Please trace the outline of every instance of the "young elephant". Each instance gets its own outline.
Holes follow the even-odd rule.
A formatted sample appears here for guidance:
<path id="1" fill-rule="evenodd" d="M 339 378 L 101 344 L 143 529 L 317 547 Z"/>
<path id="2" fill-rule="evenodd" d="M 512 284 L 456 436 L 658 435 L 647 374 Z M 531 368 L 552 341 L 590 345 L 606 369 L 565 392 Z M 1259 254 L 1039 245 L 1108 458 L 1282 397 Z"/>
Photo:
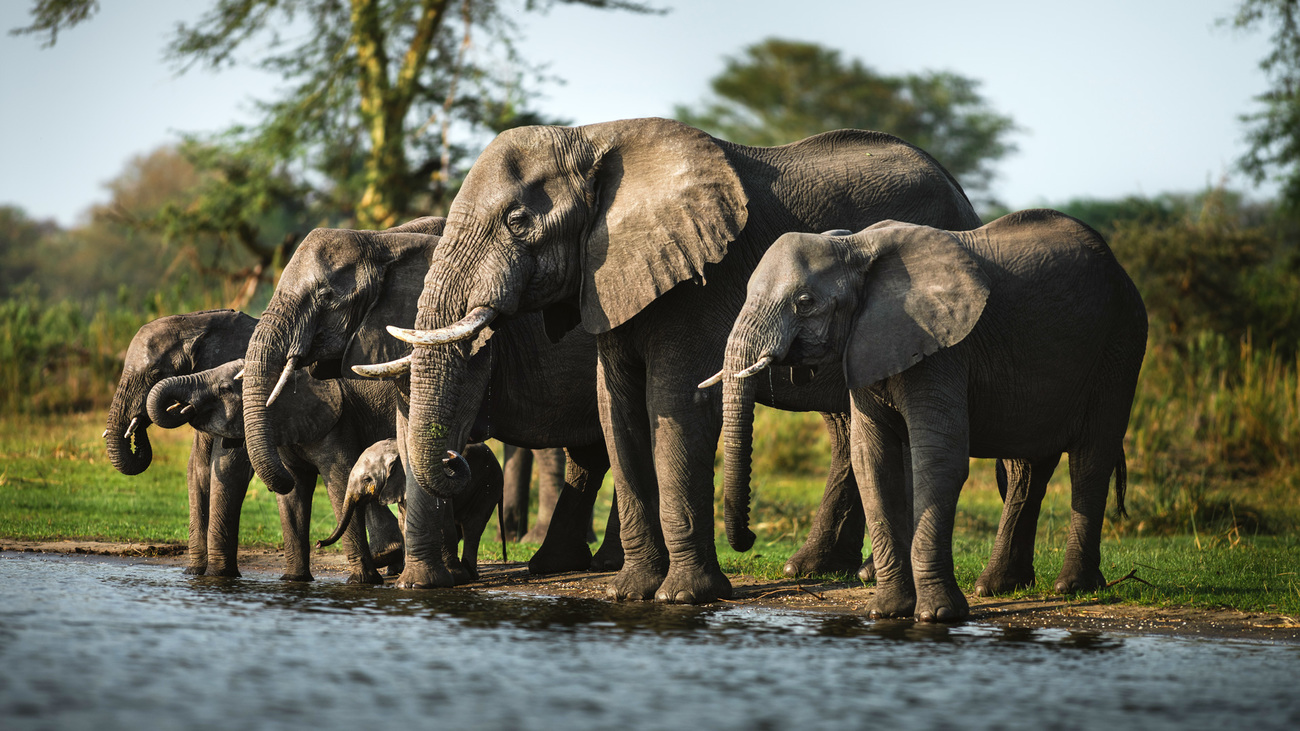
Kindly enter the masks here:
<path id="1" fill-rule="evenodd" d="M 329 537 L 316 543 L 317 549 L 331 545 L 344 534 L 358 506 L 399 505 L 400 519 L 404 524 L 406 485 L 405 471 L 401 463 L 397 439 L 385 439 L 370 446 L 360 456 L 350 472 L 342 514 L 334 531 Z M 459 536 L 463 542 L 461 563 L 471 578 L 477 579 L 477 559 L 478 545 L 493 509 L 501 501 L 504 479 L 502 470 L 490 448 L 480 443 L 467 446 L 464 457 L 470 468 L 473 484 L 468 493 L 469 499 L 454 501 L 453 508 L 455 522 Z"/>
<path id="2" fill-rule="evenodd" d="M 257 320 L 234 310 L 213 310 L 161 317 L 141 327 L 127 348 L 122 376 L 111 403 L 104 436 L 110 463 L 125 475 L 137 475 L 149 467 L 153 456 L 147 428 L 152 424 L 147 412 L 147 399 L 151 389 L 164 378 L 195 373 L 243 356 Z M 238 577 L 237 548 L 240 509 L 253 473 L 243 445 L 228 445 L 210 435 L 196 431 L 187 468 L 189 503 L 189 542 L 187 574 Z"/>
<path id="3" fill-rule="evenodd" d="M 300 370 L 287 382 L 281 398 L 270 411 L 279 439 L 277 446 L 294 475 L 293 501 L 280 501 L 287 567 L 284 580 L 312 580 L 308 560 L 310 510 L 317 474 L 322 476 L 336 515 L 341 515 L 349 471 L 363 450 L 377 437 L 393 437 L 395 429 L 393 418 L 399 394 L 390 384 L 337 380 L 319 380 Z M 175 428 L 185 423 L 222 439 L 240 440 L 244 438 L 242 386 L 237 377 L 245 362 L 238 360 L 191 375 L 164 379 L 151 390 L 148 401 L 149 417 L 162 428 Z M 345 537 L 344 546 L 351 571 L 349 583 L 382 583 L 360 521 L 355 521 Z M 386 510 L 366 511 L 392 523 L 395 546 L 385 546 L 394 558 L 402 555 L 395 518 Z"/>
<path id="4" fill-rule="evenodd" d="M 870 612 L 874 616 L 915 616 L 923 621 L 952 621 L 966 616 L 969 607 L 952 574 L 951 536 L 958 494 L 968 474 L 968 457 L 1020 458 L 1031 467 L 1029 506 L 1008 500 L 990 569 L 1007 573 L 995 563 L 1028 560 L 1031 579 L 1033 524 L 1045 485 L 1062 452 L 1068 453 L 1073 496 L 1069 540 L 1057 591 L 1088 591 L 1103 585 L 1099 546 L 1110 473 L 1117 471 L 1116 490 L 1121 511 L 1125 476 L 1123 441 L 1146 341 L 1148 317 L 1138 292 L 1101 237 L 1086 225 L 1055 211 L 1035 210 L 1008 215 L 972 232 L 951 232 L 891 220 L 845 235 L 785 234 L 765 255 L 749 282 L 747 300 L 729 338 L 724 364 L 725 463 L 743 489 L 725 495 L 728 539 L 738 549 L 753 543 L 747 523 L 752 376 L 770 365 L 842 365 L 852 400 L 853 462 L 872 539 L 878 582 Z M 905 489 L 910 466 L 912 492 Z"/>

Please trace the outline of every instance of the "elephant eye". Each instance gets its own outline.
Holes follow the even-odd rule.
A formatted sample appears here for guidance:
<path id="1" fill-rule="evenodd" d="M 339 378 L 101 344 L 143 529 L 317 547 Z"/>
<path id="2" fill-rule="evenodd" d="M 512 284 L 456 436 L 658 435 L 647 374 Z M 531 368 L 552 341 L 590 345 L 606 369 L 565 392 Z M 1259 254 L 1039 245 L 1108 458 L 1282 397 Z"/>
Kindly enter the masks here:
<path id="1" fill-rule="evenodd" d="M 506 225 L 512 234 L 518 237 L 524 237 L 529 233 L 532 227 L 532 216 L 525 208 L 519 207 L 513 209 L 507 214 L 506 221 Z"/>
<path id="2" fill-rule="evenodd" d="M 815 300 L 809 293 L 804 292 L 797 295 L 794 300 L 794 307 L 797 314 L 805 315 L 810 313 L 815 307 Z"/>

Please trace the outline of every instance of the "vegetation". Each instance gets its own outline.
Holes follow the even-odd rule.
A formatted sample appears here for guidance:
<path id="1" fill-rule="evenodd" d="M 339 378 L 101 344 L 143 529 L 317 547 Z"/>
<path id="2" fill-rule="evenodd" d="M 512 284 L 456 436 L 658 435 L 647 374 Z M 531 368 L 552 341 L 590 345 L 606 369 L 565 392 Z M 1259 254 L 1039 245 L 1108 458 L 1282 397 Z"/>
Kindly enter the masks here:
<path id="1" fill-rule="evenodd" d="M 702 102 L 699 110 L 679 105 L 674 115 L 680 120 L 728 140 L 743 144 L 769 146 L 785 144 L 828 130 L 852 128 L 889 132 L 917 145 L 937 158 L 974 197 L 986 196 L 993 173 L 992 164 L 1017 148 L 1007 138 L 1017 129 L 1011 119 L 992 110 L 978 92 L 978 82 L 951 72 L 930 72 L 893 77 L 878 74 L 856 59 L 845 61 L 837 51 L 814 44 L 770 39 L 745 48 L 740 56 L 727 58 L 725 69 L 710 82 L 715 98 Z"/>

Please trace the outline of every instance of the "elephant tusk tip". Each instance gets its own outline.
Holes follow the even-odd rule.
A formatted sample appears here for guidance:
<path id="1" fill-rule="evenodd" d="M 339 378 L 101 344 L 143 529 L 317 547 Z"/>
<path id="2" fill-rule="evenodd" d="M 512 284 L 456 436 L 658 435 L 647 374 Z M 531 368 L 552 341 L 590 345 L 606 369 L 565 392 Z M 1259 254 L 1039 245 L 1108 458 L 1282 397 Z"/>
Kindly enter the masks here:
<path id="1" fill-rule="evenodd" d="M 719 383 L 723 379 L 725 370 L 724 369 L 698 384 L 697 388 L 702 389 L 711 387 Z"/>
<path id="2" fill-rule="evenodd" d="M 245 373 L 245 369 L 241 368 L 233 377 L 233 380 L 243 380 Z"/>
<path id="3" fill-rule="evenodd" d="M 172 404 L 166 408 L 166 412 L 171 412 L 181 407 L 181 402 L 177 401 Z"/>

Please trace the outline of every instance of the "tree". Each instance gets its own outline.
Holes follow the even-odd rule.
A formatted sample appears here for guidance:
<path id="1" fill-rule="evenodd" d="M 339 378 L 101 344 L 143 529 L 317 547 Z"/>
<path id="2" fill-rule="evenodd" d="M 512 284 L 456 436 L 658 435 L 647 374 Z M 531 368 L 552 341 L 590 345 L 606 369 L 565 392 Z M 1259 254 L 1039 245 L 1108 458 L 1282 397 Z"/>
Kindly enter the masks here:
<path id="1" fill-rule="evenodd" d="M 1282 185 L 1280 200 L 1285 210 L 1294 217 L 1300 214 L 1300 0 L 1242 0 L 1234 17 L 1222 21 L 1240 29 L 1250 29 L 1262 25 L 1273 26 L 1273 51 L 1259 63 L 1272 87 L 1256 99 L 1263 107 L 1260 111 L 1240 116 L 1247 128 L 1248 150 L 1239 161 L 1240 168 L 1257 184 L 1272 177 Z"/>
<path id="2" fill-rule="evenodd" d="M 991 164 L 1017 148 L 1006 139 L 1016 128 L 1011 118 L 992 111 L 977 92 L 978 82 L 946 71 L 896 76 L 882 76 L 855 59 L 846 62 L 837 51 L 814 44 L 770 39 L 745 48 L 740 56 L 727 58 L 724 70 L 710 82 L 715 99 L 706 100 L 698 110 L 678 105 L 674 115 L 680 120 L 732 141 L 754 145 L 780 145 L 825 131 L 843 128 L 871 129 L 894 134 L 928 151 L 959 179 L 968 192 L 986 193 L 993 174 Z"/>
<path id="3" fill-rule="evenodd" d="M 460 174 L 455 163 L 469 153 L 475 130 L 495 130 L 544 120 L 528 110 L 523 75 L 533 73 L 515 54 L 512 44 L 517 11 L 546 10 L 557 2 L 640 12 L 661 12 L 632 0 L 517 0 L 509 10 L 503 0 L 217 0 L 193 25 L 179 24 L 165 55 L 181 72 L 197 65 L 219 70 L 243 62 L 282 76 L 289 88 L 281 99 L 258 101 L 261 123 L 249 128 L 237 127 L 210 136 L 189 136 L 181 150 L 207 182 L 189 205 L 167 207 L 139 225 L 163 231 L 173 238 L 215 235 L 245 247 L 264 269 L 293 246 L 268 219 L 299 216 L 349 223 L 365 228 L 385 228 L 413 215 L 437 212 L 448 203 Z M 98 9 L 98 0 L 33 0 L 31 25 L 10 32 L 44 36 L 43 46 L 55 44 L 58 31 L 88 20 Z M 516 71 L 501 73 L 492 59 L 474 52 L 478 45 L 499 49 Z M 246 50 L 258 55 L 247 61 L 240 54 Z"/>

